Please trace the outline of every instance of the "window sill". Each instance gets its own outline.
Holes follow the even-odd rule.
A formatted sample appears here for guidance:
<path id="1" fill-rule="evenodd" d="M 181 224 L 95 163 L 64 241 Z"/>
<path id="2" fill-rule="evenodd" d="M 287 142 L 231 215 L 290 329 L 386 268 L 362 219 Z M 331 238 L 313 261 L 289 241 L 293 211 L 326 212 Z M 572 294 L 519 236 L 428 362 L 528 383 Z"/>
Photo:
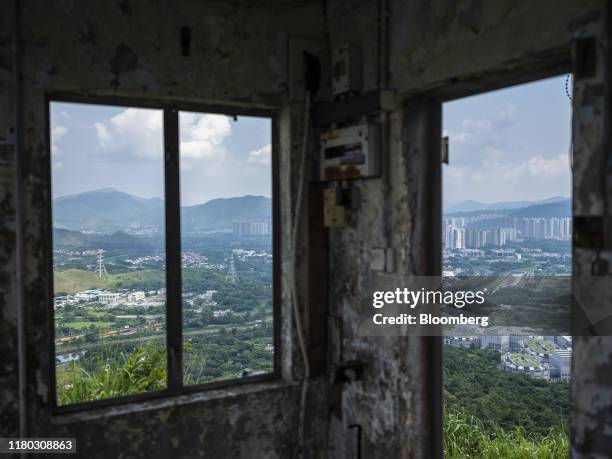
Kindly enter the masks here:
<path id="1" fill-rule="evenodd" d="M 55 412 L 52 417 L 52 424 L 60 425 L 137 413 L 141 412 L 152 411 L 193 404 L 204 403 L 215 400 L 230 399 L 244 395 L 255 394 L 269 391 L 285 389 L 294 385 L 281 379 L 274 379 L 269 381 L 239 385 L 234 385 L 226 387 L 176 395 L 152 395 L 151 399 L 97 408 L 82 409 L 76 412 Z"/>

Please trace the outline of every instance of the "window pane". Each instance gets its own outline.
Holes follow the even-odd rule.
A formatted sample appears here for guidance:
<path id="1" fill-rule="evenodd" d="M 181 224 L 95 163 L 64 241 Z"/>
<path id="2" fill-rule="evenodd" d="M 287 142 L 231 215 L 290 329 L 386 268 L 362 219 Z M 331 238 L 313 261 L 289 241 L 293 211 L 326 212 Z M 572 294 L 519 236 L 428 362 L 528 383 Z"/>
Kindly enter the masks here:
<path id="1" fill-rule="evenodd" d="M 54 307 L 57 400 L 59 405 L 81 402 L 163 389 L 166 385 L 164 192 L 164 181 L 162 112 L 158 110 L 54 102 L 50 104 L 53 236 Z"/>
<path id="2" fill-rule="evenodd" d="M 241 117 L 237 120 L 224 115 L 180 112 L 180 126 L 182 233 L 183 327 L 184 347 L 184 384 L 189 385 L 272 372 L 274 351 L 272 302 L 273 293 L 271 126 L 270 118 Z"/>
<path id="3" fill-rule="evenodd" d="M 488 297 L 498 301 L 502 314 L 521 316 L 541 323 L 540 313 L 562 295 L 569 296 L 571 281 L 571 179 L 570 158 L 571 103 L 566 94 L 566 77 L 560 77 L 449 102 L 444 105 L 444 134 L 450 137 L 450 162 L 444 169 L 443 271 L 447 279 L 467 278 L 488 291 Z M 446 457 L 486 456 L 485 451 L 511 451 L 520 443 L 524 456 L 568 457 L 569 390 L 572 338 L 568 336 L 538 336 L 527 328 L 510 325 L 494 335 L 490 333 L 444 336 L 444 388 Z"/>

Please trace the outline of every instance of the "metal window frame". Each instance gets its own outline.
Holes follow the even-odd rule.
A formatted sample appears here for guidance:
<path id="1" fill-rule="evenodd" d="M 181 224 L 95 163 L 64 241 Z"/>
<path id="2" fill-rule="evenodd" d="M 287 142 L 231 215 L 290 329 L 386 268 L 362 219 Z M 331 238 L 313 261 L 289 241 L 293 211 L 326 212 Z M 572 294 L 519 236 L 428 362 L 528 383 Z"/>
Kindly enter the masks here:
<path id="1" fill-rule="evenodd" d="M 166 308 L 167 386 L 164 390 L 145 392 L 98 400 L 94 400 L 58 406 L 57 398 L 55 352 L 55 314 L 52 306 L 48 325 L 49 349 L 48 399 L 53 413 L 58 414 L 79 412 L 93 409 L 179 396 L 218 389 L 281 379 L 281 261 L 279 152 L 280 148 L 279 123 L 280 109 L 273 107 L 247 107 L 228 104 L 213 104 L 174 100 L 105 96 L 67 92 L 47 92 L 44 99 L 45 107 L 47 162 L 47 221 L 52 222 L 52 177 L 50 109 L 53 102 L 128 108 L 136 108 L 162 110 L 163 121 L 165 217 L 166 285 L 167 296 Z M 180 111 L 208 114 L 219 114 L 235 117 L 244 116 L 265 118 L 271 121 L 272 235 L 273 270 L 272 277 L 273 341 L 274 351 L 272 372 L 239 378 L 226 379 L 191 385 L 183 384 L 182 307 L 180 208 L 180 181 L 179 126 L 178 115 Z M 47 295 L 51 300 L 54 295 L 53 268 L 53 225 L 49 224 L 45 254 L 47 258 L 48 276 Z"/>

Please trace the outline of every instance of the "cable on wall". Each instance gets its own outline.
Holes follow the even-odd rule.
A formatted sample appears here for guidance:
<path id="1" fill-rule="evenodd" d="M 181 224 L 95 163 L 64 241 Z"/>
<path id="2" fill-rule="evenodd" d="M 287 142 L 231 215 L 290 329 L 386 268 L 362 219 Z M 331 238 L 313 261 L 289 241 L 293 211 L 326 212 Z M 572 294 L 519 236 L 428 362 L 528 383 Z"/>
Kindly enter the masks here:
<path id="1" fill-rule="evenodd" d="M 304 447 L 304 425 L 308 383 L 310 376 L 310 365 L 306 346 L 303 322 L 298 302 L 297 285 L 298 234 L 299 222 L 302 211 L 302 202 L 306 168 L 306 159 L 309 129 L 311 96 L 310 91 L 306 89 L 304 109 L 304 119 L 303 134 L 300 155 L 300 162 L 298 172 L 298 182 L 295 211 L 291 228 L 292 267 L 291 276 L 291 300 L 293 309 L 293 313 L 300 350 L 304 366 L 304 373 L 302 382 L 300 399 L 299 428 L 298 432 L 300 455 L 303 455 Z"/>

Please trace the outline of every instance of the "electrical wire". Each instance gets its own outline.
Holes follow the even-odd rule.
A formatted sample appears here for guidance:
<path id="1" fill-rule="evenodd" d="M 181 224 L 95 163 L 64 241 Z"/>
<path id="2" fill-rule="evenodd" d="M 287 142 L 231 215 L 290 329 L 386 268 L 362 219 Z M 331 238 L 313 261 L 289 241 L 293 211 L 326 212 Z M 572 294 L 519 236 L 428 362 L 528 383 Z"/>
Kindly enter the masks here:
<path id="1" fill-rule="evenodd" d="M 301 387 L 300 402 L 299 431 L 298 429 L 300 452 L 300 456 L 303 456 L 304 442 L 304 425 L 308 383 L 310 376 L 310 366 L 306 347 L 302 317 L 299 309 L 297 289 L 298 231 L 302 207 L 302 201 L 305 177 L 306 159 L 310 117 L 310 112 L 311 94 L 307 89 L 305 96 L 303 133 L 300 155 L 300 163 L 298 171 L 298 183 L 295 210 L 291 230 L 292 265 L 291 284 L 291 300 L 293 308 L 293 315 L 299 344 L 304 367 L 304 374 Z"/>

